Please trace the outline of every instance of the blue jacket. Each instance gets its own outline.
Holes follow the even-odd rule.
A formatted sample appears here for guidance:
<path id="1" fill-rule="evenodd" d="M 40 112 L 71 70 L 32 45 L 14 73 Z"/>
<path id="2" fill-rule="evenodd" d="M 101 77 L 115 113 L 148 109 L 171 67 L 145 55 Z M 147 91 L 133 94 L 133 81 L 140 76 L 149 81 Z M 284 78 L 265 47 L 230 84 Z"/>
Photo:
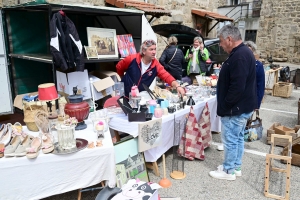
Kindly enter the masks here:
<path id="1" fill-rule="evenodd" d="M 125 58 L 119 62 L 116 66 L 117 72 L 122 78 L 122 82 L 124 82 L 124 86 L 125 96 L 129 97 L 129 92 L 131 91 L 131 87 L 134 85 L 138 86 L 139 91 L 144 91 L 144 88 L 142 84 L 143 83 L 149 87 L 153 81 L 156 76 L 157 76 L 164 81 L 171 85 L 172 85 L 173 80 L 174 82 L 175 80 L 164 68 L 158 61 L 157 59 L 153 59 L 151 64 L 147 71 L 142 75 L 141 74 L 141 57 L 140 52 L 136 54 L 130 55 Z M 124 75 L 125 71 L 127 73 Z"/>
<path id="2" fill-rule="evenodd" d="M 265 74 L 263 65 L 260 61 L 256 60 L 256 74 L 257 90 L 257 100 L 258 104 L 257 108 L 259 109 L 261 104 L 262 99 L 263 99 L 265 88 Z"/>
<path id="3" fill-rule="evenodd" d="M 222 117 L 225 116 L 233 116 L 251 112 L 257 108 L 256 75 L 255 59 L 253 53 L 248 47 L 242 43 L 234 48 L 227 59 L 223 64 L 219 75 L 219 79 L 217 85 L 217 114 Z"/>

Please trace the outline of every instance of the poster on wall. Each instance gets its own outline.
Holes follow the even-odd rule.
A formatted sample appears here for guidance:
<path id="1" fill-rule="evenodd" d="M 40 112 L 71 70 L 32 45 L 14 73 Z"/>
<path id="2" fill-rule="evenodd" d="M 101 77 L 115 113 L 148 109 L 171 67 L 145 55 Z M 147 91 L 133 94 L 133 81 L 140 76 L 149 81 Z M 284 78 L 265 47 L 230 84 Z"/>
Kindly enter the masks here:
<path id="1" fill-rule="evenodd" d="M 133 138 L 123 142 L 119 143 L 114 146 L 115 152 L 115 157 L 116 167 L 115 165 L 116 171 L 116 175 L 117 187 L 121 187 L 129 181 L 127 180 L 134 179 L 138 179 L 142 181 L 149 182 L 149 179 L 146 167 L 143 153 L 138 152 L 138 140 L 137 138 Z"/>
<path id="2" fill-rule="evenodd" d="M 151 149 L 160 145 L 161 141 L 161 130 L 162 120 L 161 118 L 159 119 L 154 119 L 150 121 L 142 122 L 144 123 L 139 123 L 138 128 L 139 126 L 139 138 L 138 136 L 139 144 L 139 152 L 143 152 L 147 150 Z"/>
<path id="3" fill-rule="evenodd" d="M 108 29 L 91 27 L 87 27 L 88 45 L 89 46 L 95 46 L 97 50 L 98 58 L 98 59 L 109 58 L 118 58 L 117 42 L 116 35 L 116 30 L 114 29 Z"/>
<path id="4" fill-rule="evenodd" d="M 133 39 L 131 34 L 128 34 L 124 35 L 117 35 L 117 39 L 118 49 L 121 56 L 122 57 L 127 57 L 129 55 L 134 54 L 136 53 L 136 49 L 134 45 Z"/>

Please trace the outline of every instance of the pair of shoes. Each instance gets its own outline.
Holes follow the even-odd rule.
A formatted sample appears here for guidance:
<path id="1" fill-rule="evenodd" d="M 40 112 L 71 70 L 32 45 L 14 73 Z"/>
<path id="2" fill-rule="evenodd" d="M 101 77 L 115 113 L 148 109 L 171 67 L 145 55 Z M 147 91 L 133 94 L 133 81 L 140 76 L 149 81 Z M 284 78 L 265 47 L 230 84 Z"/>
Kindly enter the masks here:
<path id="1" fill-rule="evenodd" d="M 5 148 L 4 152 L 4 156 L 7 157 L 11 157 L 15 156 L 15 152 L 20 143 L 22 142 L 21 137 L 17 136 L 15 136 L 11 141 L 9 145 Z"/>
<path id="2" fill-rule="evenodd" d="M 30 146 L 26 148 L 26 153 L 27 151 L 26 156 L 28 158 L 36 158 L 38 156 L 41 146 L 41 141 L 40 137 L 34 137 L 32 141 Z"/>
<path id="3" fill-rule="evenodd" d="M 229 180 L 236 180 L 236 176 L 234 172 L 231 174 L 227 174 L 227 173 L 223 171 L 223 165 L 221 165 L 219 166 L 218 167 L 216 171 L 210 171 L 209 174 L 211 177 L 218 179 Z"/>
<path id="4" fill-rule="evenodd" d="M 50 134 L 51 133 L 43 133 L 42 136 L 42 150 L 44 154 L 51 153 L 54 149 L 54 147 L 52 137 Z"/>
<path id="5" fill-rule="evenodd" d="M 19 145 L 15 151 L 14 154 L 14 156 L 19 157 L 26 156 L 26 148 L 30 147 L 32 141 L 32 137 L 28 135 L 27 135 Z"/>
<path id="6" fill-rule="evenodd" d="M 8 145 L 11 139 L 12 133 L 12 127 L 11 129 L 12 124 L 8 123 L 9 124 L 2 125 L 1 128 L 0 143 L 4 144 L 6 146 Z"/>
<path id="7" fill-rule="evenodd" d="M 225 145 L 221 144 L 217 146 L 217 150 L 222 151 L 224 151 L 224 146 Z"/>

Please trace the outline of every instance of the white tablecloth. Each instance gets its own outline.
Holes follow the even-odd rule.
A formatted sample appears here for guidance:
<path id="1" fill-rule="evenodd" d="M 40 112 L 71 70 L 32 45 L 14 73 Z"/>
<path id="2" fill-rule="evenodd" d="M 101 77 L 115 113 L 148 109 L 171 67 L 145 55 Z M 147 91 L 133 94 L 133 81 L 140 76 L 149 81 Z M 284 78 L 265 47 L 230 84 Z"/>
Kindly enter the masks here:
<path id="1" fill-rule="evenodd" d="M 114 149 L 111 138 L 110 133 L 106 132 L 102 147 L 96 147 L 92 149 L 84 149 L 75 153 L 63 155 L 47 154 L 43 154 L 41 151 L 36 159 L 29 159 L 25 157 L 0 158 L 0 199 L 10 200 L 17 199 L 23 200 L 36 199 L 40 199 L 57 194 L 64 193 L 69 191 L 94 185 L 99 183 L 103 180 L 108 180 L 108 185 L 113 188 L 116 182 L 115 177 L 115 164 Z M 93 132 L 91 123 L 87 120 L 88 128 L 75 133 L 76 138 L 82 138 L 91 141 L 96 137 L 94 132 Z M 25 126 L 24 130 L 33 135 L 38 135 L 38 132 L 28 132 Z"/>
<path id="2" fill-rule="evenodd" d="M 188 114 L 190 110 L 190 106 L 186 106 L 186 108 L 175 112 L 175 113 L 163 116 L 162 119 L 162 142 L 160 146 L 156 147 L 144 152 L 146 162 L 155 162 L 164 153 L 168 150 L 173 146 L 174 132 L 174 115 L 176 120 L 183 120 L 186 114 Z M 206 101 L 198 102 L 194 107 L 194 113 L 198 120 L 207 101 L 209 106 L 211 125 L 211 131 L 220 132 L 221 130 L 221 124 L 220 119 L 217 115 L 216 111 L 217 107 L 217 101 L 215 96 L 204 100 Z M 141 122 L 128 122 L 128 117 L 124 115 L 122 116 L 118 116 L 114 117 L 110 120 L 109 125 L 112 129 L 130 134 L 134 137 L 138 137 L 138 124 Z"/>

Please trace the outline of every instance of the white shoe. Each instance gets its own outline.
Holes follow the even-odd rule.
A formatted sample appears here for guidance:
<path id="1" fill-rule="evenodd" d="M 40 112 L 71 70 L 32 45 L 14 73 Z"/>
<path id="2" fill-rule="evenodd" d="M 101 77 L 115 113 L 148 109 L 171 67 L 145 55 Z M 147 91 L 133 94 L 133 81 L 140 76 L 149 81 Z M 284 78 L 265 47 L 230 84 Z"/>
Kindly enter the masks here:
<path id="1" fill-rule="evenodd" d="M 242 172 L 241 169 L 239 170 L 235 170 L 235 174 L 237 177 L 241 177 L 242 176 Z"/>
<path id="2" fill-rule="evenodd" d="M 217 150 L 222 151 L 224 151 L 224 146 L 225 145 L 221 144 L 217 146 Z"/>
<path id="3" fill-rule="evenodd" d="M 211 177 L 218 179 L 229 180 L 236 180 L 236 176 L 235 173 L 229 174 L 227 174 L 227 173 L 223 171 L 223 165 L 220 165 L 216 171 L 210 171 L 209 174 Z"/>

